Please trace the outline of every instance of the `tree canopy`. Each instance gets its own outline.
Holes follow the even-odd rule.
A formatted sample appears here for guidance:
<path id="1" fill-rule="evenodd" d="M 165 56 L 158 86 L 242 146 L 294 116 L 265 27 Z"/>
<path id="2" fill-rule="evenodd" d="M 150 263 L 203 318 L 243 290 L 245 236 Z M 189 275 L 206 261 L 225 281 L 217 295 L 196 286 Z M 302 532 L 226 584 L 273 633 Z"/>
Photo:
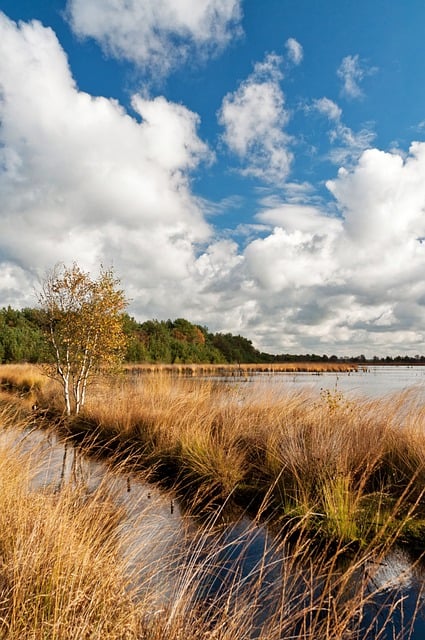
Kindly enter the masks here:
<path id="1" fill-rule="evenodd" d="M 123 312 L 127 303 L 123 290 L 119 288 L 120 282 L 114 275 L 113 271 L 101 269 L 99 276 L 95 280 L 75 263 L 70 267 L 58 264 L 44 277 L 38 299 L 47 333 L 56 375 L 63 387 L 66 410 L 67 414 L 78 413 L 84 404 L 88 382 L 93 372 L 100 368 L 109 368 L 125 356 L 126 338 L 123 329 Z"/>
<path id="2" fill-rule="evenodd" d="M 351 357 L 339 358 L 335 355 L 299 354 L 284 353 L 276 355 L 261 352 L 254 347 L 251 341 L 242 336 L 229 333 L 210 333 L 207 327 L 193 323 L 183 318 L 172 320 L 148 320 L 140 323 L 124 312 L 121 316 L 123 333 L 126 339 L 126 345 L 124 351 L 124 360 L 131 363 L 224 363 L 256 363 L 306 361 L 345 361 L 363 364 L 368 361 L 363 354 Z M 54 355 L 46 339 L 46 317 L 40 309 L 26 308 L 19 311 L 8 307 L 0 309 L 0 363 L 22 362 L 43 363 L 54 361 Z M 421 363 L 425 362 L 425 356 L 421 355 L 413 356 L 400 355 L 393 357 L 379 358 L 375 356 L 369 360 L 375 363 Z"/>

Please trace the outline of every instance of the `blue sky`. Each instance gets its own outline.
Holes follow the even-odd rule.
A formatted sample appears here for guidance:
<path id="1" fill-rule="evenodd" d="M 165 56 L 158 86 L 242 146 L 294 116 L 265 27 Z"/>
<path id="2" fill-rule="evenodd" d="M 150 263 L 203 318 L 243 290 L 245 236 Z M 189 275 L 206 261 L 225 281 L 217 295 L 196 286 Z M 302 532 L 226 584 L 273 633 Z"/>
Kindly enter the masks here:
<path id="1" fill-rule="evenodd" d="M 424 352 L 425 314 L 425 70 L 425 5 L 422 1 L 369 0 L 105 0 L 0 0 L 0 305 L 34 306 L 34 291 L 46 270 L 58 262 L 76 262 L 94 273 L 100 264 L 113 265 L 131 299 L 130 311 L 137 319 L 185 317 L 215 330 L 243 334 L 265 351 L 353 355 L 418 354 Z"/>

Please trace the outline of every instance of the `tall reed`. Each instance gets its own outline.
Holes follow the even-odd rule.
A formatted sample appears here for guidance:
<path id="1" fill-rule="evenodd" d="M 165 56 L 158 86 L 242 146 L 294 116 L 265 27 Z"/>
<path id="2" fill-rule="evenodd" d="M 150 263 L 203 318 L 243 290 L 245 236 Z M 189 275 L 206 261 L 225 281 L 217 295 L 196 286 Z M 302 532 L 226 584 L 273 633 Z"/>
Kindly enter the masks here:
<path id="1" fill-rule="evenodd" d="M 180 516 L 165 515 L 160 496 L 147 499 L 143 491 L 130 508 L 124 496 L 108 479 L 116 477 L 105 469 L 105 480 L 89 492 L 83 483 L 63 483 L 60 492 L 49 486 L 35 488 L 31 481 L 37 466 L 37 449 L 25 453 L 10 437 L 2 439 L 0 431 L 0 637 L 14 640 L 41 639 L 172 640 L 186 639 L 191 640 L 247 640 L 255 637 L 263 640 L 377 638 L 385 626 L 391 627 L 396 616 L 405 617 L 405 622 L 391 637 L 407 637 L 417 611 L 407 610 L 406 600 L 397 590 L 390 592 L 378 575 L 396 536 L 376 538 L 363 548 L 347 553 L 347 546 L 341 541 L 323 546 L 321 537 L 311 535 L 309 522 L 313 514 L 306 513 L 275 538 L 265 528 L 245 521 L 230 527 L 223 524 L 219 511 L 211 512 L 208 522 L 199 528 L 190 513 Z M 26 423 L 18 422 L 13 412 L 4 407 L 0 409 L 0 426 L 4 429 L 21 428 L 25 435 Z M 257 429 L 261 428 L 263 415 L 257 406 Z"/>
<path id="2" fill-rule="evenodd" d="M 151 469 L 153 476 L 175 487 L 191 509 L 197 504 L 203 511 L 224 503 L 236 504 L 257 517 L 274 517 L 283 522 L 294 517 L 303 518 L 307 513 L 312 531 L 319 530 L 325 538 L 365 544 L 382 527 L 394 505 L 398 505 L 394 518 L 404 521 L 402 537 L 419 545 L 425 530 L 425 510 L 416 499 L 423 494 L 425 483 L 425 408 L 412 391 L 379 400 L 347 399 L 335 389 L 315 396 L 310 392 L 284 393 L 276 387 L 272 390 L 260 389 L 253 383 L 220 383 L 205 379 L 180 378 L 160 373 L 144 376 L 127 374 L 111 379 L 99 379 L 93 388 L 84 411 L 74 422 L 68 422 L 69 429 L 111 450 L 124 451 L 139 468 Z M 46 408 L 60 410 L 60 397 L 53 386 L 46 384 L 37 391 L 39 403 Z"/>
<path id="3" fill-rule="evenodd" d="M 306 392 L 294 394 L 256 389 L 252 384 L 229 385 L 203 380 L 181 379 L 160 374 L 100 383 L 75 427 L 91 432 L 95 427 L 105 440 L 131 444 L 133 452 L 138 452 L 141 463 L 156 470 L 157 475 L 180 487 L 181 494 L 192 504 L 221 504 L 230 499 L 258 516 L 284 518 L 308 516 L 311 528 L 334 540 L 365 542 L 373 537 L 394 505 L 398 503 L 398 519 L 410 512 L 409 523 L 404 522 L 410 535 L 420 531 L 425 519 L 425 513 L 417 499 L 423 492 L 425 485 L 425 410 L 413 393 L 377 400 L 358 399 L 349 401 L 339 392 L 327 392 L 318 397 Z"/>

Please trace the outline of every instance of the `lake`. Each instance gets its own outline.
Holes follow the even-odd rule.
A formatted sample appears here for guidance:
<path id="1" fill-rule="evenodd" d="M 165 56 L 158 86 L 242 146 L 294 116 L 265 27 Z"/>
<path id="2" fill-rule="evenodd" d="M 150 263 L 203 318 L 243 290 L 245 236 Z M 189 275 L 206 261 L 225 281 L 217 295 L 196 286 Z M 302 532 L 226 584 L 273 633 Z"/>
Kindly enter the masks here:
<path id="1" fill-rule="evenodd" d="M 261 373 L 243 378 L 245 382 L 269 386 L 275 389 L 294 390 L 305 388 L 317 393 L 323 390 L 338 391 L 351 397 L 379 397 L 413 388 L 417 390 L 419 396 L 425 400 L 425 366 L 396 366 L 379 366 L 359 367 L 358 371 L 348 372 L 334 372 L 312 373 L 305 372 L 287 373 Z"/>

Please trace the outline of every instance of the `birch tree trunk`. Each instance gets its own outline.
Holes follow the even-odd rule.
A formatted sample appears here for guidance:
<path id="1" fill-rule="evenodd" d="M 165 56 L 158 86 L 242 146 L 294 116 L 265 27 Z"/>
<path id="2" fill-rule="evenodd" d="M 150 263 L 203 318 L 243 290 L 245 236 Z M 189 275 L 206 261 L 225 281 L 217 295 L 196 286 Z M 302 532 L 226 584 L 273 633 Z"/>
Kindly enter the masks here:
<path id="1" fill-rule="evenodd" d="M 55 371 L 54 376 L 61 382 L 66 415 L 78 414 L 84 405 L 88 386 L 93 373 L 98 370 L 111 368 L 123 358 L 126 341 L 123 329 L 123 312 L 127 304 L 124 293 L 119 287 L 119 280 L 115 278 L 112 270 L 101 270 L 98 278 L 94 280 L 74 263 L 71 268 L 58 264 L 47 274 L 38 297 L 41 310 L 45 313 L 52 353 L 55 363 Z"/>

